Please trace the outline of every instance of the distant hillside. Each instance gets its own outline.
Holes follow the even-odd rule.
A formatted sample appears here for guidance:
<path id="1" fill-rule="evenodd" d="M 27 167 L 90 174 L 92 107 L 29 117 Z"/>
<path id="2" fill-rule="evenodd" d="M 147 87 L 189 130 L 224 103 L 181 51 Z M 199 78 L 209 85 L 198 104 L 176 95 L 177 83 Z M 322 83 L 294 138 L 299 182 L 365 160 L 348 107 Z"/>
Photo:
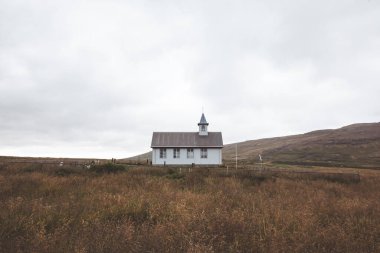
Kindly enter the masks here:
<path id="1" fill-rule="evenodd" d="M 372 167 L 380 167 L 380 123 L 366 123 L 364 124 L 355 124 L 333 130 L 320 130 L 298 135 L 289 136 L 247 141 L 238 143 L 238 159 L 248 162 L 257 162 L 260 153 L 265 161 L 280 163 L 337 166 Z M 223 158 L 227 160 L 235 159 L 235 144 L 228 144 L 223 150 Z"/>
<path id="2" fill-rule="evenodd" d="M 44 157 L 26 157 L 6 156 L 0 156 L 0 163 L 58 163 L 62 162 L 66 164 L 79 163 L 77 164 L 89 163 L 93 161 L 107 162 L 108 160 L 107 159 L 89 158 L 64 158 Z"/>
<path id="3" fill-rule="evenodd" d="M 237 143 L 238 147 L 238 159 L 242 162 L 250 163 L 254 162 L 258 162 L 258 155 L 261 154 L 265 162 L 293 164 L 333 166 L 372 167 L 380 168 L 380 123 L 363 123 L 361 124 L 355 124 L 337 129 L 320 130 L 298 135 L 253 140 Z M 226 145 L 223 149 L 223 160 L 234 160 L 236 143 Z M 146 153 L 127 159 L 144 161 L 151 158 L 151 152 Z"/>
<path id="4" fill-rule="evenodd" d="M 119 162 L 138 161 L 143 162 L 145 161 L 145 163 L 147 159 L 150 161 L 152 157 L 152 152 L 150 151 L 136 156 L 135 156 L 123 159 L 118 159 Z"/>

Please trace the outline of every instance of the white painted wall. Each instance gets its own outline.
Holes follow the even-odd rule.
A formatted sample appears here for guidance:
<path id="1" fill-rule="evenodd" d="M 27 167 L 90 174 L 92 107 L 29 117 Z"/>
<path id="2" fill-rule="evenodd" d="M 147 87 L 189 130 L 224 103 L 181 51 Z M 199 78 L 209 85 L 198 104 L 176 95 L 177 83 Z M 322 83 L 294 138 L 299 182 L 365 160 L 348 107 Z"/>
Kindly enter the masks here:
<path id="1" fill-rule="evenodd" d="M 222 164 L 222 148 L 207 148 L 208 154 L 207 158 L 201 158 L 201 148 L 193 148 L 194 152 L 194 158 L 187 158 L 187 148 L 180 148 L 180 158 L 173 158 L 173 148 L 166 148 L 166 158 L 160 158 L 160 148 L 153 148 L 152 153 L 152 165 L 162 165 L 166 162 L 167 165 L 190 165 L 193 163 L 196 165 L 218 165 Z"/>

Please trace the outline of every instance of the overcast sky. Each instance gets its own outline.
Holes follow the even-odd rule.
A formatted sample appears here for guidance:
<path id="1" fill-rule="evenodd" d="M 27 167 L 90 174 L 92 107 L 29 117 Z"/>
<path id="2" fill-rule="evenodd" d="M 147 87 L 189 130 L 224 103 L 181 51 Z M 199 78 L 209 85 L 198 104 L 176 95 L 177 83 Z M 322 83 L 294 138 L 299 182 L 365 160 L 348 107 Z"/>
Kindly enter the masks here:
<path id="1" fill-rule="evenodd" d="M 380 0 L 271 1 L 205 0 L 174 1 L 74 0 L 53 1 L 39 0 L 0 0 L 0 155 L 33 156 L 122 158 L 149 151 L 152 131 L 196 131 L 203 107 L 211 131 L 222 131 L 225 143 L 308 132 L 316 129 L 335 128 L 358 122 L 378 122 L 380 118 Z"/>

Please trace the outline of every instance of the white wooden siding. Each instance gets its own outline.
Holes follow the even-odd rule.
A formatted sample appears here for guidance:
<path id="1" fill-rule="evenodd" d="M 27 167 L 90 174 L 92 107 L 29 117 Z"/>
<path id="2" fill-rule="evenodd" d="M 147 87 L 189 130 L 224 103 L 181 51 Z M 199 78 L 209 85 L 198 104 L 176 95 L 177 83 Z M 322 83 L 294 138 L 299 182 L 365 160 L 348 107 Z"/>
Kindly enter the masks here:
<path id="1" fill-rule="evenodd" d="M 152 165 L 164 165 L 165 163 L 168 165 L 190 165 L 193 163 L 196 165 L 218 165 L 222 164 L 222 148 L 207 148 L 207 158 L 201 158 L 201 153 L 200 148 L 193 148 L 194 152 L 194 158 L 187 158 L 187 148 L 180 148 L 180 158 L 173 158 L 173 152 L 174 148 L 166 148 L 166 158 L 160 158 L 160 148 L 153 148 L 152 153 Z"/>

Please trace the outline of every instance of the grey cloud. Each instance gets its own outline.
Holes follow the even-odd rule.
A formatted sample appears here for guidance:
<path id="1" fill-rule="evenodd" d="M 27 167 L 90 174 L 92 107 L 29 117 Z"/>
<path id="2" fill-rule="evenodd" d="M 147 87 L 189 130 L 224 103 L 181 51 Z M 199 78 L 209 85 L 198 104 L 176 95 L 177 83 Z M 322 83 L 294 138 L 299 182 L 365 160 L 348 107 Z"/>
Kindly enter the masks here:
<path id="1" fill-rule="evenodd" d="M 225 142 L 302 132 L 322 128 L 336 127 L 355 122 L 378 121 L 380 104 L 377 97 L 380 92 L 378 67 L 380 63 L 380 3 L 376 1 L 212 1 L 58 1 L 51 2 L 31 1 L 0 1 L 0 155 L 38 155 L 124 157 L 148 150 L 152 131 L 194 131 L 203 106 L 210 123 L 210 129 L 223 131 Z"/>

